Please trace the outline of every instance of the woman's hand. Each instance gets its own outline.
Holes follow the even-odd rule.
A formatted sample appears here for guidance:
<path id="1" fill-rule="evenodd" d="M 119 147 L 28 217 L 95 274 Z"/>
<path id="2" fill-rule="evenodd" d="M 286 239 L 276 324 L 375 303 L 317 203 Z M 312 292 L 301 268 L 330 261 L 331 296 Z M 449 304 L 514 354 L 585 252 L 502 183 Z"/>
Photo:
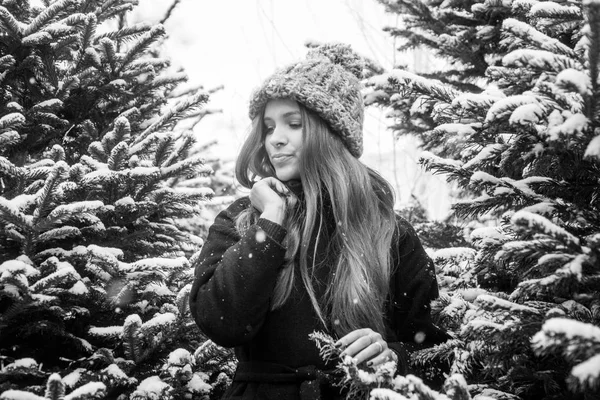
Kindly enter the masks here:
<path id="1" fill-rule="evenodd" d="M 286 203 L 285 199 L 281 196 L 289 193 L 289 189 L 280 181 L 272 177 L 268 177 L 256 182 L 252 187 L 249 198 L 253 206 L 261 212 L 261 217 L 265 218 L 277 223 L 281 224 L 285 215 Z"/>
<path id="2" fill-rule="evenodd" d="M 367 366 L 373 367 L 392 360 L 397 361 L 397 356 L 392 350 L 388 348 L 387 342 L 383 339 L 381 335 L 369 328 L 355 330 L 347 334 L 336 342 L 336 346 L 343 349 L 341 356 L 343 357 L 348 356 L 353 357 L 356 361 L 356 365 L 367 361 Z"/>

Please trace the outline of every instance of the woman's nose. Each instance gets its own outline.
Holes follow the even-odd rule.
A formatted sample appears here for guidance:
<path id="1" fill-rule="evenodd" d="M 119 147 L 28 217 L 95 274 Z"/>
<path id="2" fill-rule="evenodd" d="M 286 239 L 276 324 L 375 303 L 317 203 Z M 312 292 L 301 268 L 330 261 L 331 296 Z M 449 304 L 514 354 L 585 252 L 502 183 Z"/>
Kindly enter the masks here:
<path id="1" fill-rule="evenodd" d="M 278 128 L 274 128 L 269 138 L 269 142 L 272 146 L 277 147 L 284 145 L 287 141 L 285 133 L 282 129 Z"/>

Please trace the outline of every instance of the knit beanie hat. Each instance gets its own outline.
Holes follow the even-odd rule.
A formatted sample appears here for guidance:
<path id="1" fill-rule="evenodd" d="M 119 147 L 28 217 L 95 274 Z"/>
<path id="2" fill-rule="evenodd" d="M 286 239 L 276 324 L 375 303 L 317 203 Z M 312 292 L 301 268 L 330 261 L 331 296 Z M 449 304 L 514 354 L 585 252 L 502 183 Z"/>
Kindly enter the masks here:
<path id="1" fill-rule="evenodd" d="M 327 123 L 334 133 L 338 134 L 353 156 L 357 158 L 361 156 L 363 149 L 363 129 L 364 107 L 361 92 L 360 80 L 363 76 L 363 70 L 366 65 L 364 59 L 353 51 L 350 46 L 338 43 L 330 43 L 313 47 L 308 53 L 306 59 L 292 64 L 278 70 L 254 91 L 250 101 L 249 110 L 249 115 L 252 120 L 261 112 L 268 101 L 272 99 L 283 98 L 291 98 L 316 113 Z"/>

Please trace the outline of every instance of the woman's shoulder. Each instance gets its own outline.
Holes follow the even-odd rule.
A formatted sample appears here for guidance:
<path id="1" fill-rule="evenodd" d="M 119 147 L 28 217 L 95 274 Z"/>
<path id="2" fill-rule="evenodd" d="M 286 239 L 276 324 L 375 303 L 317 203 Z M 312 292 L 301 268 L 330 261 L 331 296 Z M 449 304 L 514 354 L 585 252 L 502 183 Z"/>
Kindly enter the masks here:
<path id="1" fill-rule="evenodd" d="M 396 229 L 394 235 L 394 243 L 396 243 L 396 249 L 402 254 L 410 253 L 413 251 L 422 247 L 422 245 L 418 235 L 415 229 L 411 223 L 397 212 L 395 212 L 396 224 Z"/>
<path id="2" fill-rule="evenodd" d="M 395 210 L 396 228 L 399 240 L 400 239 L 407 235 L 414 237 L 417 235 L 415 230 L 411 223 L 396 211 Z"/>
<path id="3" fill-rule="evenodd" d="M 218 214 L 217 219 L 220 217 L 225 218 L 235 219 L 238 215 L 251 206 L 251 202 L 250 201 L 249 196 L 244 196 L 236 199 Z"/>

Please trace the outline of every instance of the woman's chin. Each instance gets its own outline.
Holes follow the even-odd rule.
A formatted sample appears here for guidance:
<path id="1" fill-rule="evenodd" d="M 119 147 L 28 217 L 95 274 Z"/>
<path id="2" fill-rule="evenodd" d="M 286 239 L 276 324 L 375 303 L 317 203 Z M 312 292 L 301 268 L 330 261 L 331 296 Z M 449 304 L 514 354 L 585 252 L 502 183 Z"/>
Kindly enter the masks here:
<path id="1" fill-rule="evenodd" d="M 276 171 L 276 175 L 277 179 L 283 182 L 286 182 L 292 180 L 299 180 L 300 178 L 299 174 L 291 173 L 287 171 Z"/>

